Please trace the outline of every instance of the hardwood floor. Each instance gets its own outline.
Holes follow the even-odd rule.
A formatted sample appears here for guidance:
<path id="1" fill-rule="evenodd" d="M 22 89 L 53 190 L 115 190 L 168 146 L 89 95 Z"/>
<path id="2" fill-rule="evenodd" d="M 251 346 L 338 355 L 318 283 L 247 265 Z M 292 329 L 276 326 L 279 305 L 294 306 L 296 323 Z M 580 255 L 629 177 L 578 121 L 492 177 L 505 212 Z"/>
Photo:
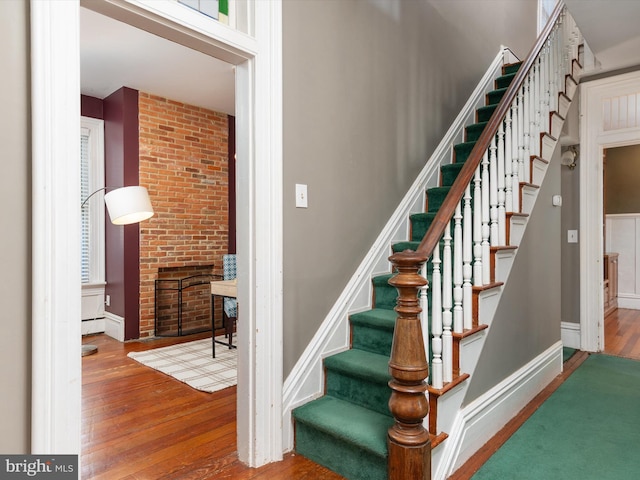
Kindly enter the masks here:
<path id="1" fill-rule="evenodd" d="M 202 338 L 208 334 L 201 334 L 180 338 L 121 343 L 103 335 L 85 338 L 84 342 L 98 345 L 99 353 L 83 358 L 82 428 L 82 479 L 111 480 L 188 480 L 227 479 L 284 480 L 297 479 L 320 480 L 338 480 L 342 477 L 300 456 L 290 454 L 282 461 L 256 469 L 249 468 L 238 461 L 236 445 L 236 387 L 209 394 L 197 391 L 184 384 L 144 366 L 126 357 L 126 353 Z M 588 355 L 579 351 L 565 365 L 565 371 L 468 462 L 450 478 L 467 480 L 509 437 Z M 640 311 L 618 309 L 605 318 L 605 353 L 640 359 Z"/>
<path id="2" fill-rule="evenodd" d="M 99 353 L 83 358 L 81 478 L 101 480 L 190 480 L 226 479 L 285 480 L 295 479 L 338 480 L 342 477 L 300 456 L 289 454 L 284 460 L 256 469 L 249 468 L 238 461 L 236 445 L 236 386 L 211 394 L 200 392 L 172 378 L 142 365 L 126 357 L 127 353 L 203 338 L 208 334 L 199 334 L 186 337 L 121 343 L 105 335 L 87 336 L 82 342 L 99 346 Z"/>
<path id="3" fill-rule="evenodd" d="M 451 476 L 447 480 L 468 480 L 536 410 L 589 355 L 585 352 L 578 351 L 565 363 L 563 373 L 557 377 L 512 420 Z M 610 313 L 605 319 L 605 348 L 603 352 L 607 354 L 640 360 L 640 310 L 618 309 Z"/>
<path id="4" fill-rule="evenodd" d="M 618 309 L 615 310 L 605 318 L 605 346 L 604 353 L 640 360 L 640 310 Z"/>

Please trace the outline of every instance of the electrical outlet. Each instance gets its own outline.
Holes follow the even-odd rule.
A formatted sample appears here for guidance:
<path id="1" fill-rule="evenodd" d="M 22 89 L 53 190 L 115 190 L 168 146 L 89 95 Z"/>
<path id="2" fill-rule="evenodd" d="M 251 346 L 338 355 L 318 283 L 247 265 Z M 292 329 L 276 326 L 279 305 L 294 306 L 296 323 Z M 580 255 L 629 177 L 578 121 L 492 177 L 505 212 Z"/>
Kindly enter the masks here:
<path id="1" fill-rule="evenodd" d="M 296 208 L 308 208 L 307 184 L 296 184 L 295 188 Z"/>
<path id="2" fill-rule="evenodd" d="M 110 295 L 105 295 L 105 304 L 106 306 L 110 306 Z"/>

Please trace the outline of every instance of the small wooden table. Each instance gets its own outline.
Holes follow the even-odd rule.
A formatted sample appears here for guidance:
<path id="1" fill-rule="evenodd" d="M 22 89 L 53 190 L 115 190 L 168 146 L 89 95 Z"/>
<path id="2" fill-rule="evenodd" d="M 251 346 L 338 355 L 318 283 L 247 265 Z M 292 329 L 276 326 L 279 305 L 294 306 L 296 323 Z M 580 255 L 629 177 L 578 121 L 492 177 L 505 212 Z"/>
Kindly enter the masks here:
<path id="1" fill-rule="evenodd" d="M 211 310 L 212 314 L 211 318 L 212 326 L 212 355 L 215 359 L 215 342 L 229 347 L 230 348 L 237 348 L 232 343 L 233 325 L 225 325 L 225 330 L 229 336 L 229 343 L 215 340 L 215 318 L 214 297 L 217 296 L 237 298 L 237 279 L 232 280 L 216 281 L 211 281 Z"/>

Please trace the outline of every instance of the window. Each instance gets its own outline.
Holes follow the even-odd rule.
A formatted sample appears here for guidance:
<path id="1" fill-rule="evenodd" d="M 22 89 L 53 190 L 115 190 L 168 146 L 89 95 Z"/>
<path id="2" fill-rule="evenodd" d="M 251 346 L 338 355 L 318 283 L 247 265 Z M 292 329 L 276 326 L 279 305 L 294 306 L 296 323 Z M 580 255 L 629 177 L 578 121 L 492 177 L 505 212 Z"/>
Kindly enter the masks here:
<path id="1" fill-rule="evenodd" d="M 229 0 L 178 0 L 178 2 L 200 12 L 225 24 L 229 23 L 228 17 L 229 17 Z"/>
<path id="2" fill-rule="evenodd" d="M 538 35 L 541 33 L 554 10 L 558 0 L 538 0 L 538 20 L 537 31 Z"/>
<path id="3" fill-rule="evenodd" d="M 88 200 L 81 210 L 81 277 L 83 285 L 104 285 L 104 202 L 100 193 Z M 93 118 L 81 117 L 81 146 L 81 196 L 80 203 L 84 202 L 92 192 L 104 187 L 104 122 Z"/>

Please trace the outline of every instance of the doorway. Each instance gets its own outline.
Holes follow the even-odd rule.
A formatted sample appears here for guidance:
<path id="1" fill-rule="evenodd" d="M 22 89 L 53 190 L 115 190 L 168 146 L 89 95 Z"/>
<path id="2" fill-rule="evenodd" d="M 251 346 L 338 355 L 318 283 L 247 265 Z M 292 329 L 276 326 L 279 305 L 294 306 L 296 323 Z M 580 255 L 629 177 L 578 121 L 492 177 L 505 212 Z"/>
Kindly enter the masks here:
<path id="1" fill-rule="evenodd" d="M 582 163 L 585 167 L 580 169 L 580 272 L 580 323 L 581 349 L 595 352 L 604 350 L 604 320 L 603 255 L 604 249 L 603 226 L 604 222 L 603 207 L 603 193 L 604 177 L 603 155 L 606 149 L 636 144 L 640 138 L 640 118 L 635 114 L 638 96 L 640 92 L 640 72 L 634 72 L 587 82 L 581 84 L 581 121 L 580 130 Z"/>
<path id="2" fill-rule="evenodd" d="M 281 59 L 281 6 L 273 2 L 240 2 L 239 28 L 251 25 L 251 35 L 243 35 L 226 27 L 216 27 L 205 33 L 194 17 L 177 12 L 178 4 L 141 1 L 132 4 L 125 0 L 105 0 L 88 4 L 94 10 L 234 64 L 237 68 L 238 207 L 239 301 L 243 306 L 243 321 L 238 324 L 239 341 L 248 346 L 238 365 L 240 411 L 249 412 L 238 421 L 239 458 L 253 467 L 282 458 L 281 420 L 282 351 L 279 347 L 282 335 L 282 222 L 281 218 L 282 200 L 282 164 Z M 79 65 L 78 60 L 79 2 L 43 2 L 31 0 L 33 189 L 33 268 L 32 451 L 39 453 L 79 453 L 80 349 L 79 234 L 79 218 L 67 213 L 75 210 L 79 191 L 78 175 L 73 175 L 79 152 L 77 133 L 79 129 Z M 255 298 L 257 288 L 273 294 Z"/>

